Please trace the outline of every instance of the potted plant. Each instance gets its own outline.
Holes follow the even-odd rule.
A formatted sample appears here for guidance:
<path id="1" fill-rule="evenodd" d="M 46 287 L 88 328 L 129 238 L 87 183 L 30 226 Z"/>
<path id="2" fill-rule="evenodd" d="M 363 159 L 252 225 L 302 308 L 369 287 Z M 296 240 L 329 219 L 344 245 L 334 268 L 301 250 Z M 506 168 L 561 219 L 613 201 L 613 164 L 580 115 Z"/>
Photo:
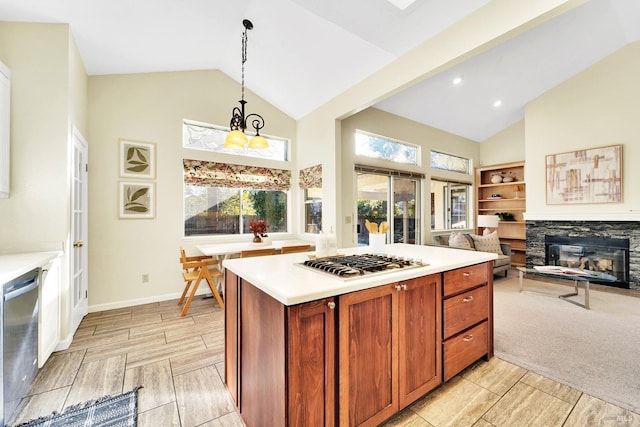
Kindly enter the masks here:
<path id="1" fill-rule="evenodd" d="M 250 220 L 250 231 L 252 231 L 254 235 L 253 242 L 256 243 L 261 243 L 268 238 L 266 231 L 268 226 L 264 220 L 260 219 L 256 221 Z"/>

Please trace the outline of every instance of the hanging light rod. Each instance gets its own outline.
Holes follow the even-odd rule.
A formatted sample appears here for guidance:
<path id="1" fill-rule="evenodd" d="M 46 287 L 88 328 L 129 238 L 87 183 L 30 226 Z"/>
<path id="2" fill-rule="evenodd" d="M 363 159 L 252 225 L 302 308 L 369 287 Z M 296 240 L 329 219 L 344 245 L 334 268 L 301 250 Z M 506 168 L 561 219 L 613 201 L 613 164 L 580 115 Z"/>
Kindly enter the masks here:
<path id="1" fill-rule="evenodd" d="M 245 81 L 244 65 L 247 59 L 247 32 L 253 28 L 252 22 L 244 18 L 243 23 L 244 29 L 242 37 L 242 63 L 241 86 L 241 94 L 240 107 L 234 107 L 232 111 L 232 117 L 230 121 L 230 131 L 226 137 L 224 147 L 235 149 L 244 149 L 247 145 L 248 141 L 248 148 L 259 149 L 268 148 L 268 141 L 258 133 L 264 126 L 264 120 L 261 115 L 253 113 L 245 116 L 245 106 L 248 102 L 244 100 L 244 79 Z M 249 142 L 245 132 L 248 123 L 250 123 L 256 134 Z"/>

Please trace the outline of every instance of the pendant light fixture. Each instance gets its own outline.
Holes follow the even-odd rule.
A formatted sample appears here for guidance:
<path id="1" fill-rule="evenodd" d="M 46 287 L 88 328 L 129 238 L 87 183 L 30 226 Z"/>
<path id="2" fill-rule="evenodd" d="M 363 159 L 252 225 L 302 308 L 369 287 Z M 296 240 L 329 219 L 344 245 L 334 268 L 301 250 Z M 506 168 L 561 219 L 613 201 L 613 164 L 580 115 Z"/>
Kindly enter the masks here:
<path id="1" fill-rule="evenodd" d="M 240 107 L 234 107 L 232 111 L 232 117 L 230 123 L 230 131 L 225 140 L 224 147 L 234 149 L 244 149 L 248 142 L 248 148 L 261 149 L 268 148 L 268 141 L 258 133 L 264 126 L 264 119 L 258 114 L 253 113 L 245 116 L 245 104 L 248 102 L 244 100 L 244 65 L 247 59 L 247 31 L 253 29 L 253 23 L 246 19 L 243 22 L 244 29 L 242 37 L 242 63 L 241 86 L 241 94 Z M 249 142 L 244 132 L 247 127 L 248 121 L 255 130 L 256 134 Z"/>

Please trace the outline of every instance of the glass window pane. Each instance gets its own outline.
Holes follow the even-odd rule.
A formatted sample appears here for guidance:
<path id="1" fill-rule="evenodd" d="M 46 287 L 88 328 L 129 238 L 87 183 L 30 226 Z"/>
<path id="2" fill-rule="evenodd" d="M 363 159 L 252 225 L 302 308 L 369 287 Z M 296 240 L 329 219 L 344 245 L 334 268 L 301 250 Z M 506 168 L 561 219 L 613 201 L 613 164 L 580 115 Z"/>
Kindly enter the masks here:
<path id="1" fill-rule="evenodd" d="M 310 188 L 304 190 L 305 204 L 305 231 L 308 233 L 319 233 L 322 229 L 322 188 Z"/>
<path id="2" fill-rule="evenodd" d="M 283 191 L 269 191 L 185 185 L 185 236 L 200 235 L 216 235 L 251 234 L 249 227 L 250 220 L 263 219 L 269 226 L 267 233 L 287 232 L 287 193 Z"/>
<path id="3" fill-rule="evenodd" d="M 461 229 L 469 228 L 469 197 L 471 185 L 467 184 L 454 183 L 436 180 L 431 180 L 431 230 Z"/>
<path id="4" fill-rule="evenodd" d="M 393 235 L 393 243 L 405 243 L 416 244 L 416 222 L 417 218 L 416 211 L 416 197 L 418 185 L 418 181 L 413 179 L 397 178 L 393 178 L 393 191 L 394 212 Z"/>
<path id="5" fill-rule="evenodd" d="M 470 160 L 460 157 L 435 151 L 431 151 L 431 166 L 432 168 L 468 174 L 470 173 Z"/>
<path id="6" fill-rule="evenodd" d="M 185 236 L 197 235 L 240 234 L 239 220 L 240 216 L 240 189 L 213 187 L 205 187 L 184 185 L 185 211 Z"/>
<path id="7" fill-rule="evenodd" d="M 287 193 L 282 191 L 252 190 L 243 190 L 243 233 L 251 233 L 249 228 L 250 220 L 264 220 L 268 226 L 267 233 L 287 232 Z"/>
<path id="8" fill-rule="evenodd" d="M 418 148 L 417 146 L 383 137 L 378 136 L 360 131 L 356 131 L 355 144 L 355 155 L 378 159 L 388 160 L 398 163 L 417 165 L 418 157 Z"/>
<path id="9" fill-rule="evenodd" d="M 389 194 L 389 176 L 360 173 L 357 176 L 357 233 L 358 245 L 369 245 L 369 232 L 365 226 L 366 220 L 379 224 L 383 221 L 387 221 L 387 210 Z"/>
<path id="10" fill-rule="evenodd" d="M 260 158 L 264 158 L 284 161 L 288 161 L 288 140 L 269 136 L 263 135 L 269 143 L 268 149 L 249 149 L 248 147 L 243 150 L 228 149 L 224 148 L 224 144 L 228 129 L 223 127 L 190 121 L 183 121 L 183 147 L 186 148 L 213 152 L 224 153 Z M 249 132 L 245 132 L 250 140 L 255 134 Z"/>

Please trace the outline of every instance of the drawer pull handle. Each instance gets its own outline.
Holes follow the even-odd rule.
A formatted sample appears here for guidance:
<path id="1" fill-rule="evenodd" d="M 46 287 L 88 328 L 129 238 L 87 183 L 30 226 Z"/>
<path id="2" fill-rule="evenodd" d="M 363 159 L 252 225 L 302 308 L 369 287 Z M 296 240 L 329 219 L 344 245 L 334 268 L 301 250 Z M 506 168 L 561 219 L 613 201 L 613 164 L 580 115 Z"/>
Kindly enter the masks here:
<path id="1" fill-rule="evenodd" d="M 397 285 L 396 284 L 395 289 L 398 291 L 402 290 L 402 286 L 401 285 Z"/>
<path id="2" fill-rule="evenodd" d="M 463 338 L 464 343 L 465 342 L 468 342 L 473 340 L 474 338 L 475 337 L 471 334 L 470 334 Z"/>
<path id="3" fill-rule="evenodd" d="M 329 309 L 335 309 L 336 304 L 334 303 L 336 302 L 328 302 L 328 304 L 327 304 Z"/>
<path id="4" fill-rule="evenodd" d="M 408 285 L 404 284 L 402 285 L 402 289 L 406 291 L 407 290 L 407 286 Z"/>
<path id="5" fill-rule="evenodd" d="M 464 272 L 463 275 L 465 277 L 470 277 L 472 274 L 472 272 Z"/>
<path id="6" fill-rule="evenodd" d="M 465 303 L 471 302 L 475 299 L 474 298 L 473 296 L 468 296 L 470 297 L 463 298 L 462 302 Z"/>

